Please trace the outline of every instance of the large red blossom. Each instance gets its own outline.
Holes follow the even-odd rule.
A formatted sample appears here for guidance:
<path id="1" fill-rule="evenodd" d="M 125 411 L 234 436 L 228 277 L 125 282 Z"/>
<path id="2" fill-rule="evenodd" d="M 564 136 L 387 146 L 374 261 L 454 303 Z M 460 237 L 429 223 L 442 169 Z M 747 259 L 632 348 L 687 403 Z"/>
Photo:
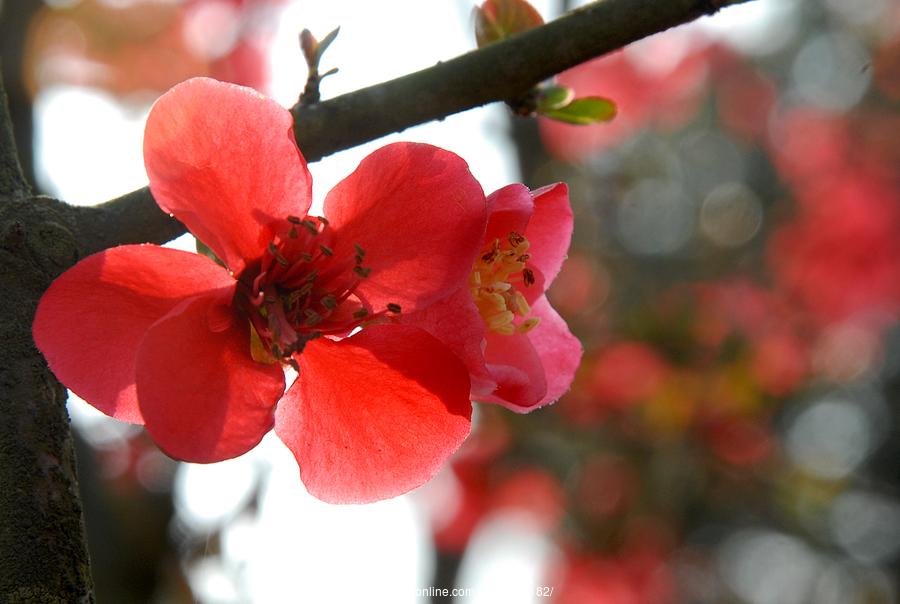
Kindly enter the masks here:
<path id="1" fill-rule="evenodd" d="M 473 399 L 496 403 L 518 412 L 525 412 L 555 401 L 569 389 L 582 354 L 581 344 L 570 332 L 565 322 L 551 306 L 545 294 L 546 288 L 558 274 L 570 242 L 573 218 L 566 185 L 559 183 L 532 192 L 519 183 L 505 187 L 488 196 L 488 222 L 481 251 L 472 269 L 468 285 L 447 299 L 421 312 L 404 316 L 401 320 L 425 329 L 445 343 L 463 360 L 470 372 Z"/>
<path id="2" fill-rule="evenodd" d="M 330 502 L 366 502 L 397 495 L 426 482 L 469 433 L 471 410 L 467 369 L 442 343 L 421 329 L 387 322 L 388 317 L 418 311 L 456 291 L 468 278 L 485 230 L 486 204 L 482 189 L 458 155 L 425 144 L 399 143 L 376 150 L 326 196 L 324 218 L 308 216 L 312 179 L 292 137 L 290 112 L 250 89 L 198 77 L 175 87 L 157 101 L 148 118 L 143 149 L 152 192 L 162 209 L 179 219 L 222 260 L 227 270 L 204 256 L 148 245 L 121 246 L 86 258 L 55 281 L 41 300 L 33 328 L 34 339 L 56 375 L 76 393 L 110 416 L 143 425 L 160 447 L 173 457 L 194 462 L 213 462 L 244 454 L 272 428 L 294 454 L 310 493 Z M 284 364 L 297 368 L 300 377 L 285 391 Z"/>

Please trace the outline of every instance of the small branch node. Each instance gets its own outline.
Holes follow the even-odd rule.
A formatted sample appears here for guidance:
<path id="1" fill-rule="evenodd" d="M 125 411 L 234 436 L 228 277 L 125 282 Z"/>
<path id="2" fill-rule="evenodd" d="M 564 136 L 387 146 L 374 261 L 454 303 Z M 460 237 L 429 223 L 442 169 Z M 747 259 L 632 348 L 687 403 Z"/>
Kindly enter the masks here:
<path id="1" fill-rule="evenodd" d="M 308 29 L 303 29 L 299 37 L 301 50 L 307 63 L 308 73 L 306 84 L 299 98 L 298 103 L 303 106 L 307 106 L 318 103 L 321 99 L 319 87 L 323 79 L 338 72 L 338 68 L 333 68 L 320 75 L 319 70 L 319 64 L 324 53 L 337 36 L 340 29 L 339 27 L 332 31 L 321 41 L 317 40 Z"/>

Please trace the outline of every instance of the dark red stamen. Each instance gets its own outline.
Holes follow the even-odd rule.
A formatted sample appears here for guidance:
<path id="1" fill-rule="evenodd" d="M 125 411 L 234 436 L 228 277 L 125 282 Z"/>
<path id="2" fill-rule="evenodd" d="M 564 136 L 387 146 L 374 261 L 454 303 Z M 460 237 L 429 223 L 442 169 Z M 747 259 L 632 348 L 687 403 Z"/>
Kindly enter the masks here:
<path id="1" fill-rule="evenodd" d="M 354 254 L 348 257 L 336 258 L 333 237 L 325 218 L 288 216 L 283 229 L 267 247 L 262 257 L 256 262 L 250 264 L 238 278 L 239 287 L 235 299 L 236 306 L 248 319 L 254 332 L 254 346 L 261 344 L 271 357 L 293 366 L 297 362 L 291 356 L 301 352 L 308 341 L 323 335 L 346 335 L 364 322 L 375 320 L 387 313 L 399 314 L 400 305 L 388 304 L 386 310 L 373 313 L 354 293 L 361 281 L 370 275 L 371 269 L 363 265 L 366 250 L 354 244 Z"/>

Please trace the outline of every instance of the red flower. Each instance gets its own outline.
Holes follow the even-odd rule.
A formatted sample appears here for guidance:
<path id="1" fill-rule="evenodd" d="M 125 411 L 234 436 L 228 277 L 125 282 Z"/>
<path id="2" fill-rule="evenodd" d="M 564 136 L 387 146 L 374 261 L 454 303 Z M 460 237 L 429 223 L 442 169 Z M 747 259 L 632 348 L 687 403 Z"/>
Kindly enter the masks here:
<path id="1" fill-rule="evenodd" d="M 569 389 L 582 354 L 581 346 L 546 298 L 545 290 L 558 273 L 569 245 L 574 221 L 565 184 L 556 184 L 531 192 L 522 184 L 512 184 L 488 196 L 488 223 L 481 251 L 472 267 L 468 286 L 422 312 L 401 317 L 402 322 L 423 328 L 449 346 L 469 368 L 473 398 L 502 405 L 519 412 L 526 412 L 554 401 Z"/>
<path id="2" fill-rule="evenodd" d="M 417 311 L 455 291 L 468 278 L 485 226 L 485 196 L 463 160 L 451 153 L 428 145 L 401 143 L 378 149 L 326 196 L 324 218 L 308 217 L 312 179 L 292 137 L 290 112 L 249 89 L 198 77 L 175 87 L 154 104 L 145 130 L 144 153 L 152 191 L 161 208 L 179 219 L 225 263 L 227 271 L 204 256 L 148 245 L 122 246 L 88 257 L 57 279 L 41 300 L 33 328 L 34 339 L 56 375 L 75 392 L 112 417 L 144 425 L 159 446 L 171 456 L 192 462 L 213 462 L 244 454 L 272 428 L 296 456 L 304 483 L 312 494 L 329 502 L 364 502 L 394 496 L 426 482 L 469 433 L 469 383 L 464 366 L 435 338 L 409 325 L 385 324 L 384 315 Z M 284 363 L 294 366 L 300 375 L 285 393 Z"/>
<path id="3" fill-rule="evenodd" d="M 652 347 L 639 342 L 622 341 L 610 345 L 603 349 L 593 365 L 591 372 L 592 389 L 600 405 L 615 409 L 624 409 L 650 398 L 659 392 L 671 373 L 671 368 L 663 357 Z"/>
<path id="4" fill-rule="evenodd" d="M 868 316 L 880 323 L 886 318 L 900 316 L 900 241 L 896 238 L 900 228 L 900 196 L 889 182 L 883 182 L 862 171 L 846 170 L 835 172 L 822 172 L 825 186 L 811 186 L 797 191 L 802 210 L 789 222 L 780 227 L 769 242 L 769 257 L 776 279 L 785 289 L 798 297 L 821 324 Z"/>

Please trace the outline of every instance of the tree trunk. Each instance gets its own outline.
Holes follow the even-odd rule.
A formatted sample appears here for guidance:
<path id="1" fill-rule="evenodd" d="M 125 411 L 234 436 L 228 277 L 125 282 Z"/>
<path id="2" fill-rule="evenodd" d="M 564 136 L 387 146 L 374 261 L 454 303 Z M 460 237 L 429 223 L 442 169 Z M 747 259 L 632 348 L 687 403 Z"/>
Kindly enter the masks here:
<path id="1" fill-rule="evenodd" d="M 0 293 L 0 485 L 0 603 L 67 604 L 93 602 L 91 576 L 75 468 L 74 452 L 66 408 L 66 390 L 51 374 L 31 338 L 31 325 L 39 298 L 55 276 L 73 264 L 78 255 L 77 244 L 65 222 L 61 203 L 47 198 L 33 198 L 20 170 L 9 122 L 5 94 L 0 85 Z"/>

